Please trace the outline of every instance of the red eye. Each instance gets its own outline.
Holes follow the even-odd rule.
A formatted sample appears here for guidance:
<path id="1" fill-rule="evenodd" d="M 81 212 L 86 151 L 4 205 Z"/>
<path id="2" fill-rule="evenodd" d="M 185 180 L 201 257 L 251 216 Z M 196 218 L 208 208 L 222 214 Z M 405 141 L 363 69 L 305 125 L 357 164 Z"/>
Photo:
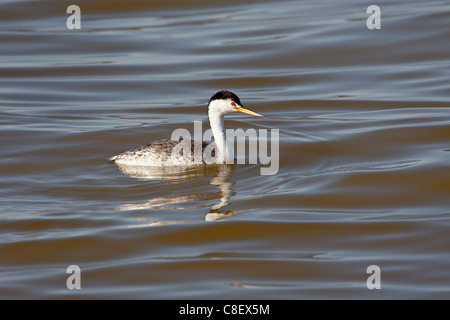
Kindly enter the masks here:
<path id="1" fill-rule="evenodd" d="M 231 103 L 232 106 L 236 107 L 236 103 L 234 102 Z"/>

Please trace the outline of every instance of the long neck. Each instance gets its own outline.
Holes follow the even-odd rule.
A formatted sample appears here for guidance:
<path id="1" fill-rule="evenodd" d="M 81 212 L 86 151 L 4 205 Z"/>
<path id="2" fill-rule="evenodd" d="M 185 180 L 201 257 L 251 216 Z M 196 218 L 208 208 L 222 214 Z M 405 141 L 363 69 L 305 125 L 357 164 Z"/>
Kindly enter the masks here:
<path id="1" fill-rule="evenodd" d="M 224 124 L 224 118 L 222 114 L 215 112 L 208 112 L 209 117 L 211 129 L 213 134 L 215 143 L 216 159 L 216 163 L 224 163 L 227 159 L 227 142 L 225 129 Z"/>

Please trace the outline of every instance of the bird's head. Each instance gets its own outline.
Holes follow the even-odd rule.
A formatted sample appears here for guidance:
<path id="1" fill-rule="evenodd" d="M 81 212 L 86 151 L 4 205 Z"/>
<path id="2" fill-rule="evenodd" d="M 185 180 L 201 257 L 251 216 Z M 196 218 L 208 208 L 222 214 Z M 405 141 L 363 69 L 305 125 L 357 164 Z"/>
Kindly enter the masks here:
<path id="1" fill-rule="evenodd" d="M 240 112 L 256 116 L 263 116 L 259 114 L 249 110 L 242 107 L 242 105 L 238 96 L 232 92 L 228 91 L 219 91 L 210 98 L 208 106 L 208 110 L 209 114 L 216 114 L 222 116 L 228 113 L 235 112 Z"/>

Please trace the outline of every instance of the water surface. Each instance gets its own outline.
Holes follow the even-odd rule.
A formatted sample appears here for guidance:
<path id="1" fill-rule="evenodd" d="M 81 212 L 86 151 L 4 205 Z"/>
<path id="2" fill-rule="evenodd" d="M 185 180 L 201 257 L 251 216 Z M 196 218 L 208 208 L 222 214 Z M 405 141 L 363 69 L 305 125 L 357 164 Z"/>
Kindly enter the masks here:
<path id="1" fill-rule="evenodd" d="M 446 299 L 450 298 L 450 261 L 448 236 L 450 224 L 450 83 L 450 24 L 450 1 L 381 1 L 381 30 L 369 30 L 366 26 L 368 1 L 258 1 L 77 1 L 81 9 L 81 30 L 66 29 L 67 7 L 73 3 L 62 1 L 11 0 L 0 3 L 0 298 L 9 299 L 123 298 L 128 299 Z M 107 160 L 110 156 L 159 138 L 168 138 L 177 127 L 192 131 L 194 121 L 202 121 L 207 130 L 206 104 L 211 95 L 224 88 L 238 94 L 244 106 L 265 116 L 261 118 L 240 114 L 228 115 L 225 125 L 230 128 L 280 129 L 280 168 L 276 175 L 260 175 L 261 164 L 239 164 L 163 172 L 118 167 Z M 66 267 L 77 264 L 81 270 L 81 290 L 68 290 Z M 381 289 L 368 290 L 366 283 L 370 264 L 381 268 Z"/>

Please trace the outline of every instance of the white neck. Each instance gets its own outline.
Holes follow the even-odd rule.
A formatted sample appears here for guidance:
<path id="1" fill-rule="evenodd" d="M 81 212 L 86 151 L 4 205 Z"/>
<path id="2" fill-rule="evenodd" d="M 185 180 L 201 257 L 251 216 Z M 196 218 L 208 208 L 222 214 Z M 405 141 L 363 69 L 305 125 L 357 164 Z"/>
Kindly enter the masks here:
<path id="1" fill-rule="evenodd" d="M 224 126 L 224 114 L 217 112 L 209 110 L 208 114 L 210 122 L 211 129 L 214 137 L 216 155 L 215 156 L 215 163 L 224 163 L 231 157 L 226 136 L 226 130 Z"/>

